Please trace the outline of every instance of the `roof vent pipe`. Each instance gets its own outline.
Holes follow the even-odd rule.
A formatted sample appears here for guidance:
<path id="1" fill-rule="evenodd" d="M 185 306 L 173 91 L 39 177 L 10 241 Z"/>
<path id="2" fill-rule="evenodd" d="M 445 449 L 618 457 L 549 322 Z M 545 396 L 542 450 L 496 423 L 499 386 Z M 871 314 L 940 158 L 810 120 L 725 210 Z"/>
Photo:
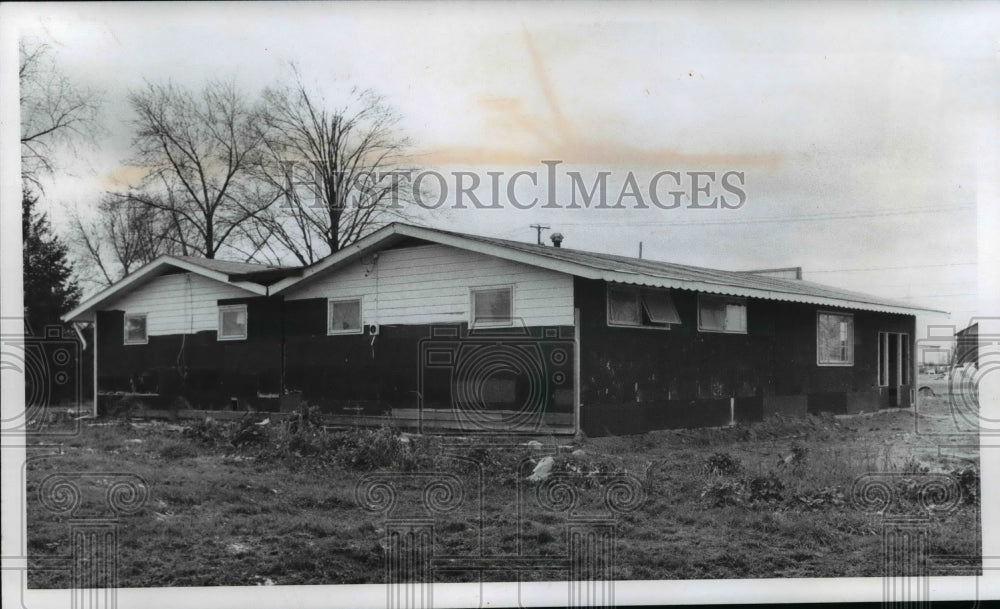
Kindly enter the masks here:
<path id="1" fill-rule="evenodd" d="M 550 238 L 552 242 L 554 247 L 561 247 L 561 244 L 564 238 L 562 234 L 557 232 L 550 235 Z"/>

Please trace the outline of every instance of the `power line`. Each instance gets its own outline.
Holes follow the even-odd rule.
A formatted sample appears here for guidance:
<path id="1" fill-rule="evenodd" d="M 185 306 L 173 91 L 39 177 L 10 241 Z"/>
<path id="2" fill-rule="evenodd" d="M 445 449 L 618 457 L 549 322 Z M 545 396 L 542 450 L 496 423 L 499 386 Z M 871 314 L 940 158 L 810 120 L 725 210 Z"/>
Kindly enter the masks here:
<path id="1" fill-rule="evenodd" d="M 870 267 L 842 269 L 805 270 L 805 274 L 816 273 L 851 272 L 886 270 L 894 270 L 919 268 L 948 267 L 975 265 L 979 263 L 975 262 L 965 262 L 963 263 L 933 264 L 921 265 L 881 267 Z"/>
<path id="2" fill-rule="evenodd" d="M 953 294 L 931 295 L 907 296 L 903 297 L 897 296 L 894 298 L 907 299 L 917 299 L 936 298 L 957 297 L 978 296 L 978 293 L 961 293 L 959 294 Z"/>
<path id="3" fill-rule="evenodd" d="M 868 284 L 873 283 L 882 288 L 911 288 L 917 286 L 924 288 L 947 286 L 978 285 L 978 281 L 948 282 L 933 282 L 913 281 L 906 283 L 888 284 L 876 279 L 863 279 L 859 280 L 855 279 L 854 281 L 859 283 Z"/>
<path id="4" fill-rule="evenodd" d="M 974 208 L 970 204 L 961 206 L 941 207 L 939 206 L 888 211 L 815 214 L 790 217 L 786 216 L 775 216 L 759 218 L 744 218 L 729 220 L 697 221 L 684 222 L 666 221 L 641 222 L 642 226 L 657 226 L 664 225 L 672 227 L 679 226 L 695 226 L 763 223 L 804 222 L 893 216 L 922 214 L 927 213 L 941 213 Z M 631 223 L 606 223 L 560 222 L 561 225 L 582 227 L 596 229 L 604 229 L 610 226 L 619 227 L 640 227 Z"/>
<path id="5" fill-rule="evenodd" d="M 533 224 L 529 227 L 536 229 L 537 233 L 537 244 L 542 246 L 541 234 L 542 230 L 546 230 L 550 229 L 550 226 L 537 224 Z"/>

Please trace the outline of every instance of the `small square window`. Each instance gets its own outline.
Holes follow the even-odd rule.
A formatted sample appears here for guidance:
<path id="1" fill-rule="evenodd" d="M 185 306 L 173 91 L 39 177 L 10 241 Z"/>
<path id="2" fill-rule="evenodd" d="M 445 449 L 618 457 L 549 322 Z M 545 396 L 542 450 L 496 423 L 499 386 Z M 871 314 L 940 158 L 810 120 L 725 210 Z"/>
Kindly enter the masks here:
<path id="1" fill-rule="evenodd" d="M 608 288 L 608 322 L 612 324 L 636 326 L 641 325 L 641 313 L 638 295 L 638 290 L 630 289 Z"/>
<path id="2" fill-rule="evenodd" d="M 146 314 L 126 314 L 124 317 L 124 344 L 145 344 L 148 342 L 147 329 L 147 318 Z"/>
<path id="3" fill-rule="evenodd" d="M 513 308 L 512 287 L 503 287 L 501 288 L 477 289 L 472 291 L 473 325 L 489 324 L 508 325 L 512 322 Z"/>
<path id="4" fill-rule="evenodd" d="M 362 304 L 361 299 L 349 299 L 345 300 L 331 300 L 328 304 L 328 334 L 356 334 L 362 332 Z"/>
<path id="5" fill-rule="evenodd" d="M 234 305 L 230 306 L 224 306 L 219 308 L 219 317 L 218 340 L 241 340 L 247 338 L 247 309 L 246 305 Z"/>
<path id="6" fill-rule="evenodd" d="M 746 303 L 743 299 L 703 295 L 699 295 L 699 331 L 747 334 L 747 320 Z"/>
<path id="7" fill-rule="evenodd" d="M 818 312 L 817 317 L 817 365 L 840 366 L 852 366 L 854 355 L 854 335 L 853 316 L 848 314 Z"/>

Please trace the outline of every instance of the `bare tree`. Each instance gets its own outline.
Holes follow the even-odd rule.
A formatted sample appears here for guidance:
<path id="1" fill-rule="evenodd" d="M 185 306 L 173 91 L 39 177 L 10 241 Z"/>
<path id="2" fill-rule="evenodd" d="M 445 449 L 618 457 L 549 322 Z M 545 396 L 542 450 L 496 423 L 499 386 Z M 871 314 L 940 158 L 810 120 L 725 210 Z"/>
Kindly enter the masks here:
<path id="1" fill-rule="evenodd" d="M 369 232 L 400 216 L 402 211 L 400 181 L 387 175 L 394 171 L 401 171 L 409 141 L 397 129 L 400 118 L 378 95 L 369 90 L 352 89 L 339 107 L 329 104 L 326 99 L 308 91 L 296 70 L 294 83 L 265 89 L 262 123 L 262 154 L 254 168 L 260 187 L 282 201 L 281 205 L 271 206 L 241 232 L 258 256 L 272 257 L 288 251 L 303 264 L 309 264 L 352 243 Z"/>
<path id="2" fill-rule="evenodd" d="M 99 121 L 100 97 L 97 92 L 83 88 L 74 83 L 59 69 L 47 45 L 31 40 L 20 42 L 19 74 L 21 122 L 21 176 L 24 183 L 42 190 L 40 179 L 42 175 L 53 171 L 58 147 L 72 148 L 76 143 L 93 138 L 100 130 Z"/>
<path id="3" fill-rule="evenodd" d="M 178 216 L 165 210 L 167 203 L 156 207 L 120 195 L 106 194 L 97 205 L 96 218 L 85 219 L 76 210 L 70 211 L 70 242 L 78 261 L 77 267 L 86 270 L 81 276 L 81 280 L 103 287 L 110 285 L 139 267 L 164 254 L 187 254 L 186 242 Z"/>
<path id="4" fill-rule="evenodd" d="M 171 84 L 148 84 L 144 89 L 130 93 L 129 102 L 136 113 L 135 164 L 144 168 L 147 174 L 141 187 L 119 196 L 165 212 L 182 226 L 177 235 L 185 237 L 185 247 L 207 258 L 215 258 L 222 247 L 230 245 L 242 225 L 263 213 L 275 200 L 274 195 L 266 196 L 255 184 L 249 168 L 260 154 L 263 134 L 257 123 L 261 119 L 258 110 L 233 83 L 215 81 L 196 93 Z"/>

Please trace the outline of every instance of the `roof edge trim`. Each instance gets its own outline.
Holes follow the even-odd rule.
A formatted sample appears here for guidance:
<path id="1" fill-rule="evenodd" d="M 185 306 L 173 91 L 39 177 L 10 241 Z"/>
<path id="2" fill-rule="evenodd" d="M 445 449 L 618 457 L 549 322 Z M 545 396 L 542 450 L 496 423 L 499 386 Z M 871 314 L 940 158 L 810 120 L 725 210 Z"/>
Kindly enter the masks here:
<path id="1" fill-rule="evenodd" d="M 60 318 L 63 322 L 92 321 L 92 313 L 95 308 L 139 283 L 144 279 L 166 266 L 171 266 L 197 274 L 210 279 L 235 286 L 258 295 L 267 295 L 267 288 L 258 284 L 245 281 L 231 281 L 227 274 L 200 266 L 196 264 L 167 255 L 162 255 L 129 274 L 122 279 L 87 299 L 68 312 Z"/>

